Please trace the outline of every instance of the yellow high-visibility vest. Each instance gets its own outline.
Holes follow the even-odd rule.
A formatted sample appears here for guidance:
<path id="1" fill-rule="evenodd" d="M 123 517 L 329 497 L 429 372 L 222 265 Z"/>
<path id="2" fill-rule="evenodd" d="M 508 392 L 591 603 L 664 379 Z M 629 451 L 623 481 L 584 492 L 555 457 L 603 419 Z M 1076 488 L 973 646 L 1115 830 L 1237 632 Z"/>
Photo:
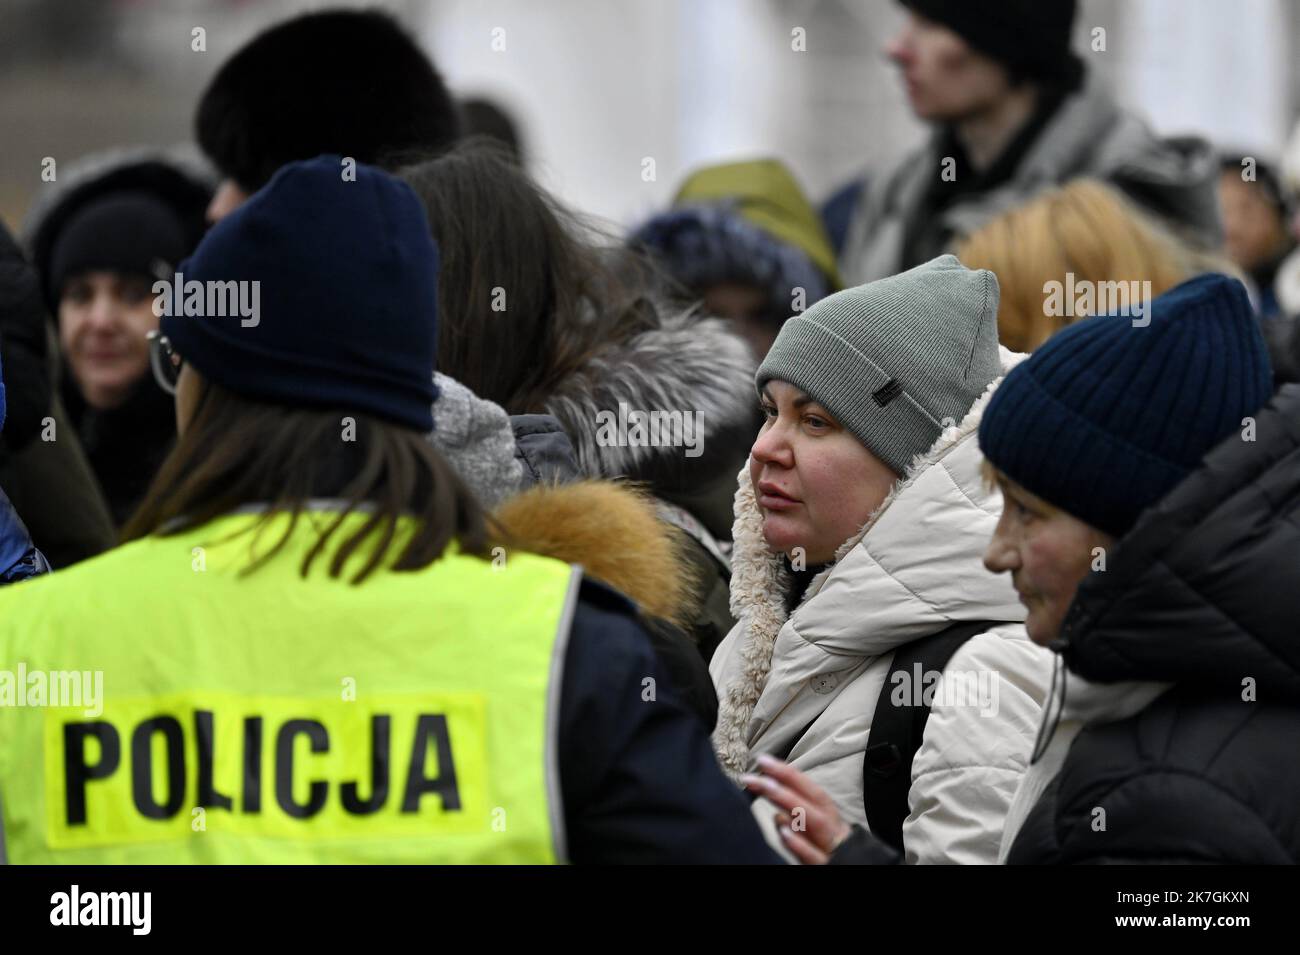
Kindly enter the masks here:
<path id="1" fill-rule="evenodd" d="M 289 528 L 280 515 L 260 537 L 244 532 L 253 517 L 229 515 L 192 531 L 135 541 L 75 567 L 0 590 L 0 844 L 9 863 L 188 863 L 551 862 L 564 860 L 556 733 L 563 656 L 581 571 L 550 558 L 502 551 L 491 561 L 451 552 L 420 572 L 378 571 L 358 586 L 347 581 L 370 550 L 353 555 L 340 578 L 328 577 L 329 552 L 302 578 L 299 570 L 321 524 L 338 515 L 319 511 L 303 515 L 281 552 L 252 573 L 239 573 Z M 367 515 L 350 515 L 340 534 L 364 521 Z"/>

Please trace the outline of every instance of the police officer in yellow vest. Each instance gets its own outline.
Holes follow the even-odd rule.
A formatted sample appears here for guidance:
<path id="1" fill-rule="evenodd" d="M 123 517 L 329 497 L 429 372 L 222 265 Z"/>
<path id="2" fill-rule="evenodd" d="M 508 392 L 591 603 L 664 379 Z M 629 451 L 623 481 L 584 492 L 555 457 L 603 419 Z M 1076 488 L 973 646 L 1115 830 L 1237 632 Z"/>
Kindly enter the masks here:
<path id="1" fill-rule="evenodd" d="M 285 166 L 263 190 L 213 229 L 176 275 L 153 286 L 162 326 L 152 341 L 155 375 L 176 397 L 180 438 L 117 549 L 73 568 L 0 590 L 0 855 L 14 863 L 774 861 L 740 795 L 718 770 L 702 725 L 677 703 L 630 604 L 563 563 L 497 546 L 472 495 L 431 447 L 437 256 L 421 205 L 407 186 L 374 169 L 335 155 Z"/>

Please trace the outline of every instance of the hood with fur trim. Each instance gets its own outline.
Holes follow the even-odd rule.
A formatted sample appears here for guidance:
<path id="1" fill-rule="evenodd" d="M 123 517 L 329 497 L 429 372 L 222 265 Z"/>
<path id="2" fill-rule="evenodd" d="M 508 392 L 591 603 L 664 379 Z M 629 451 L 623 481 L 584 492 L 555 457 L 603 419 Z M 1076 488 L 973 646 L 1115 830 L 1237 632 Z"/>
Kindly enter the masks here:
<path id="1" fill-rule="evenodd" d="M 215 174 L 192 145 L 179 145 L 172 147 L 139 147 L 112 149 L 87 155 L 60 165 L 56 181 L 43 185 L 26 217 L 23 229 L 23 241 L 34 265 L 39 273 L 47 306 L 57 317 L 58 305 L 56 290 L 47 287 L 50 259 L 55 243 L 68 220 L 81 208 L 91 201 L 116 192 L 144 190 L 172 206 L 183 225 L 190 250 L 199 242 L 206 228 L 205 212 L 216 185 Z"/>
<path id="2" fill-rule="evenodd" d="M 1006 576 L 993 576 L 983 567 L 982 557 L 1001 513 L 1000 496 L 983 482 L 977 432 L 982 413 L 1003 377 L 996 379 L 957 426 L 946 429 L 927 452 L 918 456 L 863 527 L 839 547 L 833 563 L 814 577 L 793 613 L 786 612 L 786 598 L 793 581 L 781 557 L 763 541 L 762 519 L 746 469 L 741 470 L 736 491 L 731 609 L 740 622 L 715 655 L 710 668 L 719 691 L 720 711 L 713 742 L 726 769 L 733 774 L 747 771 L 751 742 L 782 715 L 796 689 L 825 668 L 827 655 L 846 661 L 875 658 L 960 621 L 1022 622 L 1026 613 Z M 1001 376 L 1027 357 L 1001 348 Z"/>
<path id="3" fill-rule="evenodd" d="M 611 343 L 554 391 L 544 410 L 558 419 L 573 439 L 581 472 L 589 478 L 624 478 L 645 483 L 653 493 L 694 513 L 716 536 L 725 536 L 730 525 L 729 507 L 734 472 L 747 455 L 759 425 L 753 382 L 757 365 L 745 342 L 721 319 L 702 318 L 693 310 L 669 315 L 657 327 L 646 330 L 621 343 Z M 647 416 L 656 413 L 671 426 L 654 430 L 645 435 L 617 426 L 635 412 Z M 710 506 L 720 496 L 721 507 Z"/>
<path id="4" fill-rule="evenodd" d="M 659 257 L 681 285 L 700 295 L 713 284 L 736 281 L 752 285 L 766 292 L 768 316 L 778 323 L 788 317 L 794 289 L 803 288 L 809 305 L 842 287 L 830 241 L 819 217 L 789 169 L 777 159 L 763 159 L 710 165 L 688 176 L 674 200 L 672 208 L 650 218 L 630 235 L 630 243 L 643 245 Z"/>
<path id="5" fill-rule="evenodd" d="M 689 626 L 689 608 L 695 600 L 696 581 L 688 576 L 687 542 L 682 532 L 659 518 L 654 500 L 644 491 L 611 481 L 588 480 L 562 485 L 538 485 L 504 502 L 494 513 L 503 528 L 507 553 L 510 546 L 582 566 L 587 574 L 631 598 L 644 612 L 684 628 Z"/>

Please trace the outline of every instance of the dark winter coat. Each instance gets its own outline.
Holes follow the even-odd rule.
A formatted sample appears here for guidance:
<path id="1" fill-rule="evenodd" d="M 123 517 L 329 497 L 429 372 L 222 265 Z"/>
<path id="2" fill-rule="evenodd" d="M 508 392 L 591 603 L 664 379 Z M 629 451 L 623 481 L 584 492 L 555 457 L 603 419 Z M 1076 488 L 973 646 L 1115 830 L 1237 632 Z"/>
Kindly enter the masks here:
<path id="1" fill-rule="evenodd" d="M 1085 726 L 1074 740 L 1063 765 L 1023 823 L 1007 857 L 1010 863 L 1199 863 L 1256 864 L 1300 862 L 1300 776 L 1295 769 L 1300 738 L 1300 385 L 1283 388 L 1254 418 L 1254 441 L 1235 434 L 1206 457 L 1202 466 L 1142 518 L 1111 555 L 1107 570 L 1084 581 L 1062 627 L 1068 670 L 1095 684 L 1149 681 L 1173 686 L 1133 716 Z"/>
<path id="2" fill-rule="evenodd" d="M 106 410 L 91 408 L 86 403 L 66 369 L 61 384 L 62 399 L 106 501 L 114 524 L 120 529 L 142 501 L 149 486 L 176 441 L 175 400 L 160 388 L 149 373 L 141 379 L 122 406 Z"/>
<path id="3" fill-rule="evenodd" d="M 115 532 L 103 498 L 81 448 L 77 435 L 53 389 L 58 365 L 35 270 L 28 263 L 7 230 L 0 223 L 0 360 L 8 385 L 8 411 L 0 444 L 0 481 L 45 554 L 56 567 L 67 566 L 105 551 L 115 543 Z"/>
<path id="4" fill-rule="evenodd" d="M 1274 379 L 1277 386 L 1289 383 L 1300 382 L 1300 321 L 1295 318 L 1277 318 L 1263 323 L 1263 331 L 1270 350 L 1270 361 L 1274 371 Z"/>
<path id="5" fill-rule="evenodd" d="M 170 205 L 185 229 L 187 245 L 196 245 L 204 230 L 204 211 L 214 189 L 211 171 L 189 151 L 135 148 L 94 153 L 60 168 L 57 181 L 43 187 L 25 221 L 24 241 L 42 283 L 41 292 L 51 312 L 57 311 L 59 290 L 53 287 L 53 257 L 57 243 L 69 222 L 88 204 L 106 196 L 127 191 L 145 191 Z M 88 409 L 65 369 L 60 383 L 55 386 L 101 488 L 114 524 L 121 527 L 138 504 L 175 438 L 173 401 L 155 385 L 147 370 L 124 405 L 106 412 Z"/>
<path id="6" fill-rule="evenodd" d="M 505 558 L 515 548 L 581 565 L 589 577 L 609 586 L 633 602 L 681 702 L 711 731 L 716 723 L 718 702 L 706 665 L 688 634 L 693 621 L 689 610 L 695 603 L 690 574 L 685 570 L 687 539 L 661 518 L 652 498 L 643 492 L 615 482 L 584 480 L 561 485 L 538 485 L 503 502 L 493 514 L 504 531 Z"/>
<path id="7" fill-rule="evenodd" d="M 560 698 L 559 767 L 570 860 L 578 864 L 651 863 L 723 863 L 730 864 L 781 863 L 780 858 L 767 846 L 740 791 L 725 777 L 715 761 L 706 731 L 680 700 L 667 665 L 633 615 L 633 608 L 622 597 L 603 587 L 584 583 L 569 639 Z M 651 675 L 663 689 L 652 704 L 644 700 L 644 680 Z"/>

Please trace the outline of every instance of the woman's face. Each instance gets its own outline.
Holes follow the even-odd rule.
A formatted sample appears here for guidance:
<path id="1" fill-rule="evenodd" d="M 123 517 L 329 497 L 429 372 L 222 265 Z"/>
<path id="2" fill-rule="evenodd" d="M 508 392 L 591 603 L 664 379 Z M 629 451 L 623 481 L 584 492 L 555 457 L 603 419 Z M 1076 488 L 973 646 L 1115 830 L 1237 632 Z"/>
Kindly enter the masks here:
<path id="1" fill-rule="evenodd" d="M 858 531 L 889 493 L 898 476 L 809 396 L 787 382 L 772 379 L 763 389 L 762 404 L 766 420 L 750 453 L 750 476 L 764 520 L 764 538 L 771 549 L 797 558 L 800 547 L 808 567 L 830 561 L 841 544 Z"/>
<path id="2" fill-rule="evenodd" d="M 60 343 L 74 379 L 88 404 L 95 409 L 111 409 L 124 402 L 137 382 L 149 372 L 148 332 L 157 328 L 160 321 L 153 310 L 151 283 L 147 278 L 103 271 L 93 271 L 74 276 L 65 284 L 59 303 Z"/>
<path id="3" fill-rule="evenodd" d="M 997 482 L 1003 493 L 1003 510 L 984 560 L 986 568 L 994 573 L 1011 572 L 1013 585 L 1027 610 L 1026 627 L 1030 639 L 1045 647 L 1056 638 L 1079 585 L 1090 572 L 1094 564 L 1114 544 L 1114 538 L 1056 508 L 1022 488 L 1004 475 L 997 474 Z"/>

